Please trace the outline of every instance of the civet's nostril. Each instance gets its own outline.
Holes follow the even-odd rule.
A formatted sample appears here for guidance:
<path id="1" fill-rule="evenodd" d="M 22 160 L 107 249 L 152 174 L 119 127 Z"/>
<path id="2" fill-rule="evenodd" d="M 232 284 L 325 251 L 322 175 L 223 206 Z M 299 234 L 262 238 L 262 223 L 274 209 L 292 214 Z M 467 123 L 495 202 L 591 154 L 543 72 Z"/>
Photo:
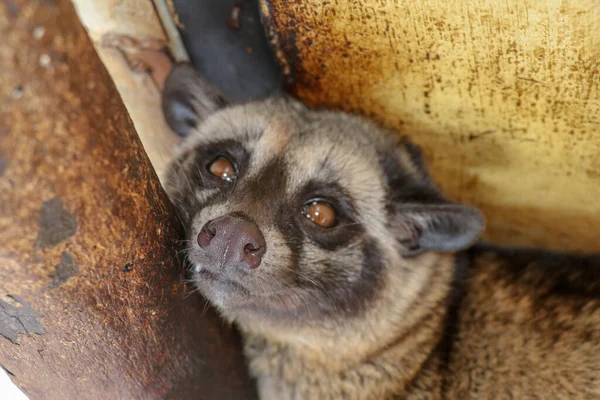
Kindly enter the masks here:
<path id="1" fill-rule="evenodd" d="M 205 224 L 198 235 L 198 244 L 216 261 L 246 268 L 253 269 L 259 266 L 266 251 L 266 244 L 263 236 L 256 224 L 250 221 L 229 215 L 225 215 L 209 222 Z"/>
<path id="2" fill-rule="evenodd" d="M 197 241 L 200 247 L 206 249 L 210 244 L 212 240 L 216 234 L 216 230 L 214 226 L 210 226 L 213 221 L 208 221 L 202 228 L 197 237 Z"/>
<path id="3" fill-rule="evenodd" d="M 259 266 L 262 260 L 262 257 L 265 252 L 265 247 L 259 244 L 255 243 L 249 243 L 244 246 L 244 260 L 246 264 L 247 264 L 249 268 L 253 269 Z"/>
<path id="4" fill-rule="evenodd" d="M 245 252 L 248 253 L 252 253 L 257 252 L 260 248 L 260 246 L 254 244 L 248 243 L 250 244 L 246 244 L 246 245 L 244 248 Z"/>

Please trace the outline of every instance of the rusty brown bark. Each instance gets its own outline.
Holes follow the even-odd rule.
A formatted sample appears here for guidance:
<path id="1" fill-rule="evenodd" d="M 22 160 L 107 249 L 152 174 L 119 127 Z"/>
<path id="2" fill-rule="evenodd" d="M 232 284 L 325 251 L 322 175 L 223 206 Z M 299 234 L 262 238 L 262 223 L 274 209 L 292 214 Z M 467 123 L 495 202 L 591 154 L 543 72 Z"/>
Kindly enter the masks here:
<path id="1" fill-rule="evenodd" d="M 0 4 L 0 137 L 0 366 L 11 372 L 13 381 L 33 399 L 106 398 L 127 399 L 180 398 L 222 399 L 254 398 L 254 387 L 248 379 L 236 334 L 219 319 L 197 296 L 185 297 L 186 287 L 175 251 L 180 232 L 171 207 L 146 156 L 118 94 L 68 0 L 43 1 L 3 0 Z"/>

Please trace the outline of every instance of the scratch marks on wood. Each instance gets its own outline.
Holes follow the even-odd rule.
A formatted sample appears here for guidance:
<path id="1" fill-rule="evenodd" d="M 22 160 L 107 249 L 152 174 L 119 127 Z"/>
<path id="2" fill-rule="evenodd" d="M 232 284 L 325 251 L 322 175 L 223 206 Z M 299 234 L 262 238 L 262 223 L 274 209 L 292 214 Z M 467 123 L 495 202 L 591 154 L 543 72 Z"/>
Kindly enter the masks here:
<path id="1" fill-rule="evenodd" d="M 545 83 L 532 78 L 518 77 L 516 78 L 523 81 L 525 81 L 530 82 L 538 84 L 546 85 Z"/>
<path id="2" fill-rule="evenodd" d="M 479 133 L 470 134 L 468 137 L 469 141 L 475 140 L 488 135 L 492 134 L 496 132 L 495 130 L 489 130 Z"/>

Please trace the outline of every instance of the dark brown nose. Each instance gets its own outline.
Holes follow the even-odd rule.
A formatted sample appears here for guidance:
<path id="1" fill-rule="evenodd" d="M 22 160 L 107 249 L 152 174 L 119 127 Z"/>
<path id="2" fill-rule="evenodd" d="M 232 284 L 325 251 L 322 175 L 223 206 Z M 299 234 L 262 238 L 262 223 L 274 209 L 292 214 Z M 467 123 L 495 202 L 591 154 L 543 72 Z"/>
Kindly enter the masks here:
<path id="1" fill-rule="evenodd" d="M 208 222 L 203 226 L 197 238 L 198 243 L 214 260 L 223 260 L 224 263 L 238 265 L 252 269 L 259 266 L 266 249 L 266 244 L 264 238 L 259 229 L 254 223 L 246 220 L 229 215 L 228 214 Z"/>

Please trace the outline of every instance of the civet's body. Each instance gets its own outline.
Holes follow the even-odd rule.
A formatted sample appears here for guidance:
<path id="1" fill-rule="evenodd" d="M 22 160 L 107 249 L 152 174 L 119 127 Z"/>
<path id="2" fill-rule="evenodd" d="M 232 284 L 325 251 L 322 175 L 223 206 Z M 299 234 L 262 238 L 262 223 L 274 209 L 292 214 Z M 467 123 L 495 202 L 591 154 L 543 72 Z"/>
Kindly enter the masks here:
<path id="1" fill-rule="evenodd" d="M 441 399 L 523 399 L 527 398 L 600 399 L 600 257 L 493 248 L 476 243 L 485 223 L 477 209 L 447 201 L 431 181 L 415 146 L 361 118 L 338 112 L 311 110 L 291 98 L 279 96 L 239 105 L 227 105 L 227 101 L 188 66 L 178 65 L 166 81 L 163 106 L 168 124 L 184 138 L 168 175 L 168 192 L 187 228 L 187 254 L 198 290 L 229 320 L 235 322 L 243 332 L 246 353 L 262 399 Z"/>

